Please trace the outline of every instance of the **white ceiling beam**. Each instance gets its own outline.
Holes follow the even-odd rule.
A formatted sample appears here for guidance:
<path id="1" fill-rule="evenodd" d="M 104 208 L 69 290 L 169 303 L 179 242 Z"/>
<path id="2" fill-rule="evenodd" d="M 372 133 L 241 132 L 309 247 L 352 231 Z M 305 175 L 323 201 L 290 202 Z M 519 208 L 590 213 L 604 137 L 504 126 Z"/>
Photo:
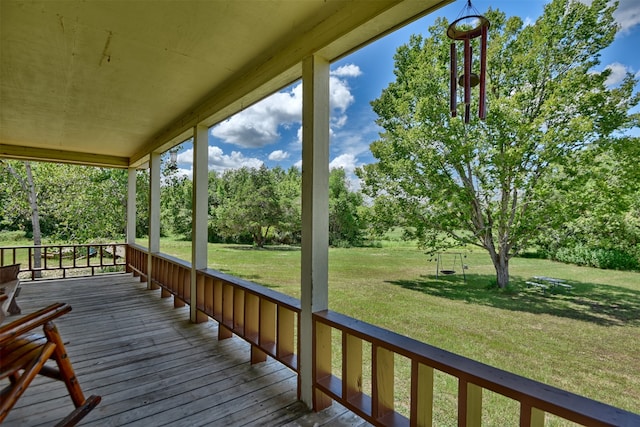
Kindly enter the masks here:
<path id="1" fill-rule="evenodd" d="M 129 158 L 123 157 L 86 153 L 73 151 L 39 148 L 14 145 L 0 144 L 0 157 L 18 160 L 47 161 L 62 163 L 85 165 L 114 168 L 127 168 L 129 165 Z"/>

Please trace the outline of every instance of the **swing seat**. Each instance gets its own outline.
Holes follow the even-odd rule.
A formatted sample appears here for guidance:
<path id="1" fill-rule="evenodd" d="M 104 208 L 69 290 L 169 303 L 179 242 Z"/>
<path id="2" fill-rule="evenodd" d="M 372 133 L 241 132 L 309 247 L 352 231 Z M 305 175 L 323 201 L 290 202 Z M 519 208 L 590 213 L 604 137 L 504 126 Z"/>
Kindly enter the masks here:
<path id="1" fill-rule="evenodd" d="M 440 270 L 439 272 L 442 274 L 446 275 L 450 275 L 455 274 L 455 270 Z"/>

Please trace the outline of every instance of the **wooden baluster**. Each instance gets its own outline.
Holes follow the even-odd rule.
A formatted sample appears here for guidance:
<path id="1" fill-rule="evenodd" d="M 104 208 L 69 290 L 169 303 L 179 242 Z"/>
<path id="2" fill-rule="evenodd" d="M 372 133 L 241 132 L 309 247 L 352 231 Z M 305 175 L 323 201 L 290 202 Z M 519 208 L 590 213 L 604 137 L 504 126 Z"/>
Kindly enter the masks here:
<path id="1" fill-rule="evenodd" d="M 206 277 L 202 273 L 198 272 L 196 274 L 196 306 L 198 310 L 196 316 L 196 323 L 202 323 L 208 321 L 208 317 L 206 307 L 206 293 L 205 289 Z"/>
<path id="2" fill-rule="evenodd" d="M 253 345 L 251 361 L 253 363 L 266 362 L 267 354 L 263 349 L 271 353 L 275 353 L 276 325 L 276 305 L 271 301 L 264 299 L 260 299 L 259 331 L 259 337 L 258 341 L 260 349 Z"/>
<path id="3" fill-rule="evenodd" d="M 233 297 L 234 301 L 233 320 L 233 328 L 239 335 L 244 335 L 244 324 L 245 294 L 245 290 L 238 288 L 234 288 Z"/>
<path id="4" fill-rule="evenodd" d="M 480 426 L 482 423 L 482 388 L 463 379 L 459 379 L 458 402 L 458 425 L 461 427 L 471 427 Z"/>
<path id="5" fill-rule="evenodd" d="M 214 279 L 209 276 L 205 276 L 204 279 L 205 280 L 204 285 L 204 310 L 207 315 L 213 318 L 214 316 Z"/>
<path id="6" fill-rule="evenodd" d="M 343 352 L 342 373 L 343 399 L 350 401 L 361 409 L 369 412 L 371 408 L 365 408 L 362 397 L 363 369 L 362 365 L 363 356 L 362 343 L 361 339 L 343 331 L 342 340 Z"/>
<path id="7" fill-rule="evenodd" d="M 280 360 L 282 360 L 297 371 L 298 367 L 297 360 L 293 357 L 296 353 L 295 344 L 296 316 L 295 312 L 286 308 L 281 305 L 278 305 L 277 312 L 277 318 L 276 357 Z"/>
<path id="8" fill-rule="evenodd" d="M 411 404 L 410 425 L 413 427 L 430 427 L 433 423 L 433 398 L 434 368 L 412 360 L 411 385 Z"/>
<path id="9" fill-rule="evenodd" d="M 331 327 L 323 323 L 314 320 L 313 325 L 313 335 L 315 352 L 313 356 L 314 360 L 313 380 L 313 384 L 317 384 L 321 380 L 326 379 L 332 375 L 332 362 Z M 313 397 L 313 410 L 319 411 L 332 405 L 332 399 L 324 393 L 316 388 Z"/>
<path id="10" fill-rule="evenodd" d="M 231 332 L 233 327 L 233 311 L 234 307 L 233 294 L 234 289 L 232 284 L 224 283 L 222 287 L 222 326 L 229 331 L 229 337 L 231 336 Z"/>
<path id="11" fill-rule="evenodd" d="M 373 343 L 372 348 L 372 373 L 373 377 L 372 386 L 372 407 L 373 417 L 379 420 L 394 410 L 394 353 Z"/>
<path id="12" fill-rule="evenodd" d="M 258 344 L 259 322 L 259 306 L 260 302 L 258 296 L 252 293 L 246 293 L 245 298 L 245 307 L 244 311 L 245 315 L 244 325 L 245 331 L 245 337 L 251 344 Z"/>
<path id="13" fill-rule="evenodd" d="M 539 409 L 524 403 L 521 403 L 520 422 L 520 427 L 544 427 L 545 417 L 545 412 Z"/>

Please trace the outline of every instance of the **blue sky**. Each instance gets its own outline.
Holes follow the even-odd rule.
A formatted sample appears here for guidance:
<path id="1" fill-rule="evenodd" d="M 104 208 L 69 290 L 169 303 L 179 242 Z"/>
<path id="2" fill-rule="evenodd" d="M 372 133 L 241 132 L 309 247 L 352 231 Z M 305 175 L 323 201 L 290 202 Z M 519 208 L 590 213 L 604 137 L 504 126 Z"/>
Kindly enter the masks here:
<path id="1" fill-rule="evenodd" d="M 443 16 L 451 21 L 457 18 L 466 4 L 466 0 L 457 0 L 451 4 L 377 41 L 331 65 L 331 128 L 330 167 L 345 167 L 355 188 L 359 186 L 353 171 L 356 167 L 375 161 L 368 149 L 369 144 L 378 138 L 379 129 L 375 123 L 376 116 L 371 109 L 369 102 L 379 97 L 382 90 L 395 80 L 393 72 L 394 63 L 393 57 L 398 47 L 407 43 L 411 34 L 426 34 L 436 17 Z M 264 164 L 268 167 L 280 166 L 286 168 L 301 165 L 301 84 L 297 83 L 269 97 L 212 128 L 209 137 L 209 168 L 219 172 L 244 166 L 258 167 Z M 600 69 L 612 68 L 611 84 L 615 84 L 629 71 L 640 78 L 640 0 L 621 0 L 615 17 L 621 28 L 613 44 L 602 52 Z M 474 0 L 472 4 L 481 13 L 489 8 L 500 9 L 508 16 L 520 16 L 526 24 L 534 22 L 542 13 L 547 0 Z M 178 166 L 184 174 L 191 175 L 191 144 L 184 144 L 178 156 Z M 592 0 L 578 0 L 588 4 Z"/>

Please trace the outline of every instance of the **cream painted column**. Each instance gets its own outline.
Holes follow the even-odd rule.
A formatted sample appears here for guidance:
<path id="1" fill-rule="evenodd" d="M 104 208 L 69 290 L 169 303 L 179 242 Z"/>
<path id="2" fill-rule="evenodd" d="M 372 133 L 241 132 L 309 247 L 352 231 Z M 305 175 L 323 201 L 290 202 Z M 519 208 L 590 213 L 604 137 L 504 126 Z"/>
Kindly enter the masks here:
<path id="1" fill-rule="evenodd" d="M 196 323 L 206 321 L 208 316 L 197 312 L 197 303 L 203 301 L 204 295 L 199 295 L 197 283 L 197 271 L 207 267 L 208 219 L 208 127 L 199 125 L 194 128 L 193 151 L 193 176 L 192 199 L 192 263 L 190 289 L 190 321 Z"/>
<path id="2" fill-rule="evenodd" d="M 301 276 L 300 359 L 300 399 L 309 407 L 313 407 L 313 357 L 312 312 L 328 309 L 328 206 L 329 152 L 329 61 L 313 55 L 303 60 L 303 108 L 302 117 L 303 129 L 302 140 L 302 235 Z"/>
<path id="3" fill-rule="evenodd" d="M 153 152 L 150 154 L 149 169 L 150 167 L 149 185 L 149 224 L 148 261 L 147 272 L 148 276 L 147 285 L 147 289 L 156 289 L 157 287 L 152 284 L 152 254 L 158 253 L 160 249 L 160 176 L 161 154 Z"/>
<path id="4" fill-rule="evenodd" d="M 137 172 L 136 168 L 128 168 L 128 180 L 127 203 L 127 226 L 126 243 L 131 244 L 135 244 L 136 234 L 136 186 Z"/>

